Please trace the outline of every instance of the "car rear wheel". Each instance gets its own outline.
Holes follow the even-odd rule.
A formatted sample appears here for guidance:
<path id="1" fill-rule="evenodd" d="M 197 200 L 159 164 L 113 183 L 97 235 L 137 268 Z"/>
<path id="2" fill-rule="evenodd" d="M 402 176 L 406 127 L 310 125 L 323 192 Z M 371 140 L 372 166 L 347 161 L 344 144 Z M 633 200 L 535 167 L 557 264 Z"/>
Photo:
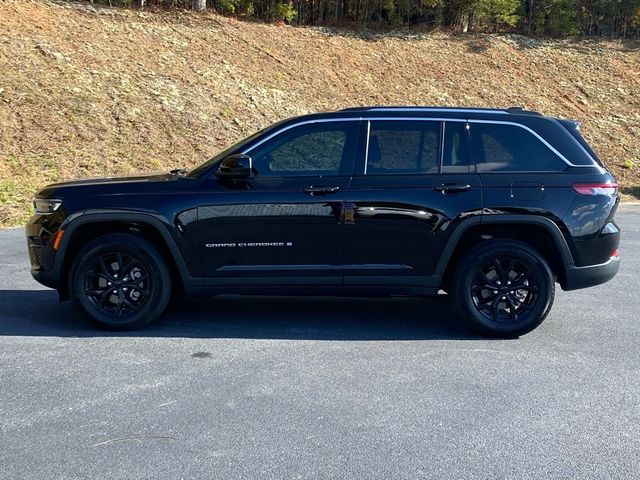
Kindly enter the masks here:
<path id="1" fill-rule="evenodd" d="M 118 330 L 125 330 L 142 327 L 156 319 L 164 310 L 169 300 L 171 291 L 171 281 L 169 271 L 162 256 L 151 244 L 136 236 L 127 234 L 115 234 L 96 238 L 88 243 L 79 253 L 71 269 L 70 284 L 70 291 L 75 304 L 84 314 L 103 328 Z"/>
<path id="2" fill-rule="evenodd" d="M 555 295 L 555 281 L 549 265 L 541 254 L 525 243 L 513 240 L 495 240 L 485 242 L 473 248 L 466 253 L 458 264 L 454 273 L 452 293 L 456 307 L 465 320 L 475 329 L 489 335 L 511 337 L 528 333 L 540 325 L 550 311 Z"/>

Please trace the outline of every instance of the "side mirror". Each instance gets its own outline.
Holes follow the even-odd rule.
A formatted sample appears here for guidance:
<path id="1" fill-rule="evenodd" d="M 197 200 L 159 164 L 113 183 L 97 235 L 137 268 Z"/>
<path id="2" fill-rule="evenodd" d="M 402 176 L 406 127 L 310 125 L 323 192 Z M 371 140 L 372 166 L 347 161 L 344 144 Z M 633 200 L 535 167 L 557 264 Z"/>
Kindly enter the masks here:
<path id="1" fill-rule="evenodd" d="M 237 179 L 252 177 L 252 160 L 250 156 L 243 154 L 235 154 L 225 158 L 221 163 L 215 175 L 221 178 L 230 179 Z"/>

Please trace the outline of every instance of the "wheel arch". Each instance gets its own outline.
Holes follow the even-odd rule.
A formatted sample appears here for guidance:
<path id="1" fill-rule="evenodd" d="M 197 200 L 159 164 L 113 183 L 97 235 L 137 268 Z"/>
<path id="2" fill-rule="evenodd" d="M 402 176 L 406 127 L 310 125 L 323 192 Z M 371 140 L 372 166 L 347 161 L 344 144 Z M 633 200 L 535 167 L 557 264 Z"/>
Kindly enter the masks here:
<path id="1" fill-rule="evenodd" d="M 541 253 L 558 279 L 561 286 L 565 286 L 568 267 L 574 264 L 570 248 L 558 225 L 546 217 L 535 215 L 517 215 L 513 214 L 469 219 L 457 228 L 451 236 L 436 267 L 435 273 L 442 276 L 442 286 L 446 289 L 451 278 L 452 273 L 463 254 L 470 248 L 484 241 L 495 239 L 513 239 L 521 241 L 531 246 Z"/>
<path id="2" fill-rule="evenodd" d="M 175 288 L 179 291 L 184 291 L 196 281 L 190 274 L 178 245 L 162 221 L 149 214 L 109 212 L 110 213 L 86 213 L 77 217 L 62 227 L 64 234 L 57 253 L 54 268 L 59 279 L 58 288 L 61 299 L 68 299 L 68 275 L 75 256 L 86 242 L 103 235 L 114 233 L 130 233 L 141 237 L 156 247 L 167 261 Z"/>

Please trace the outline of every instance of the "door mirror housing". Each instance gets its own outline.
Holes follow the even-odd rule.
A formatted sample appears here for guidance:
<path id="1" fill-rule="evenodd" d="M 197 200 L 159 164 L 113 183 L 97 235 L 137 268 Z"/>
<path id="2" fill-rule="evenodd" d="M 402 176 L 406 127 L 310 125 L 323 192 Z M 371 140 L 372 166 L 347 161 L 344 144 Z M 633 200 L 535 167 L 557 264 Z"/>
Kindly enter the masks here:
<path id="1" fill-rule="evenodd" d="M 252 166 L 252 161 L 251 157 L 245 154 L 234 154 L 223 159 L 218 169 L 215 173 L 216 176 L 227 179 L 239 179 L 251 177 L 253 173 Z"/>

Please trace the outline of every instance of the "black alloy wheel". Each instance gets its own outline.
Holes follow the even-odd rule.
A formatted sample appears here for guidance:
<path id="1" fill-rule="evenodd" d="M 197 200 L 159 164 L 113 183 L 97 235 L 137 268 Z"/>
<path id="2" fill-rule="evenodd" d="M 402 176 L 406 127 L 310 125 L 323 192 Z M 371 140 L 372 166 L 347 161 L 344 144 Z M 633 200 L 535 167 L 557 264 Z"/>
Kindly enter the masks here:
<path id="1" fill-rule="evenodd" d="M 141 327 L 156 319 L 164 310 L 170 298 L 171 290 L 171 277 L 164 258 L 155 247 L 145 240 L 133 234 L 115 234 L 99 237 L 89 242 L 78 254 L 71 270 L 69 289 L 72 299 L 81 312 L 102 327 L 117 330 L 126 330 Z"/>
<path id="2" fill-rule="evenodd" d="M 531 310 L 537 299 L 538 287 L 532 277 L 530 268 L 523 262 L 509 257 L 501 256 L 493 259 L 477 270 L 477 274 L 471 286 L 471 295 L 475 306 L 480 313 L 488 319 L 497 322 L 509 322 L 514 321 Z"/>
<path id="3" fill-rule="evenodd" d="M 140 310 L 149 299 L 153 285 L 150 281 L 149 275 L 142 261 L 133 255 L 121 251 L 99 255 L 93 266 L 85 273 L 84 284 L 84 293 L 93 304 L 97 310 L 113 317 L 125 319 L 132 314 Z"/>
<path id="4" fill-rule="evenodd" d="M 539 252 L 529 245 L 520 241 L 503 239 L 485 241 L 470 249 L 459 261 L 453 274 L 451 294 L 462 319 L 481 332 L 495 336 L 512 337 L 528 333 L 542 323 L 549 312 L 553 303 L 555 294 L 555 279 L 546 259 Z"/>

